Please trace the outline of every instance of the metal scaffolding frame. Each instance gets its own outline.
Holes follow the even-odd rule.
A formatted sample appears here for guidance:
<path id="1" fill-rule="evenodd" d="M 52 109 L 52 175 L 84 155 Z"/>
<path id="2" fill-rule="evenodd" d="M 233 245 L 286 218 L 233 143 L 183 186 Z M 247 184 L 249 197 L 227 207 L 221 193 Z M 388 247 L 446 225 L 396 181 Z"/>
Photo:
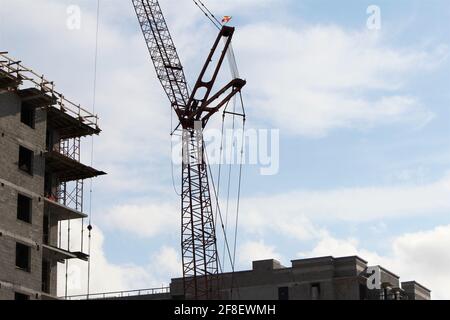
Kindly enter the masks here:
<path id="1" fill-rule="evenodd" d="M 98 116 L 93 114 L 89 111 L 67 99 L 64 95 L 56 91 L 54 83 L 46 79 L 44 75 L 40 75 L 33 71 L 33 70 L 22 65 L 20 61 L 7 56 L 8 52 L 0 52 L 0 71 L 5 73 L 12 77 L 16 78 L 22 84 L 27 84 L 38 89 L 43 93 L 55 98 L 56 98 L 56 103 L 52 107 L 56 108 L 79 120 L 83 123 L 94 129 L 98 130 Z"/>

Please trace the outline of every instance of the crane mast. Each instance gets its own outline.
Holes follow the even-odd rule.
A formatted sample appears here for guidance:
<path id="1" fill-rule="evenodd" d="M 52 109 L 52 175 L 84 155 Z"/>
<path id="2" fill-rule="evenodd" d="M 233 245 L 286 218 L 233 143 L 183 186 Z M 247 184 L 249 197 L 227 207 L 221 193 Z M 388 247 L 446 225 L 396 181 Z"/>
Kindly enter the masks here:
<path id="1" fill-rule="evenodd" d="M 183 160 L 182 167 L 181 222 L 181 238 L 184 292 L 186 299 L 218 299 L 219 290 L 217 281 L 218 267 L 217 241 L 208 176 L 208 165 L 205 161 L 205 147 L 203 137 L 203 130 L 211 117 L 229 102 L 245 85 L 247 81 L 237 78 L 232 80 L 220 90 L 213 94 L 212 90 L 232 40 L 234 28 L 225 26 L 221 29 L 190 95 L 183 68 L 158 1 L 154 0 L 132 0 L 145 40 L 159 80 L 178 118 L 182 131 Z M 220 44 L 222 39 L 225 46 L 214 66 L 212 59 Z M 206 74 L 212 67 L 212 78 L 205 81 Z"/>

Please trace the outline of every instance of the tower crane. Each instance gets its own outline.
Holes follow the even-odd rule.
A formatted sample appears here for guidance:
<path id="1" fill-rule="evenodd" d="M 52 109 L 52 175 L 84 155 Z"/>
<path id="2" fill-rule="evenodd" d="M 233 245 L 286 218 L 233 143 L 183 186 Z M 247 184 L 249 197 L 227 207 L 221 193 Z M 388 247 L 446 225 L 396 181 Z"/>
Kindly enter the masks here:
<path id="1" fill-rule="evenodd" d="M 154 0 L 132 0 L 157 76 L 179 121 L 178 128 L 182 129 L 182 156 L 181 229 L 181 240 L 184 294 L 186 299 L 218 299 L 218 263 L 217 242 L 208 175 L 208 165 L 205 161 L 205 146 L 202 134 L 205 127 L 212 116 L 223 108 L 245 86 L 246 81 L 236 77 L 217 92 L 213 92 L 214 85 L 227 53 L 230 47 L 235 28 L 228 26 L 222 26 L 195 84 L 190 92 L 181 62 L 158 1 Z M 217 61 L 212 60 L 222 41 L 224 45 Z M 213 76 L 206 80 L 207 74 L 211 70 Z"/>

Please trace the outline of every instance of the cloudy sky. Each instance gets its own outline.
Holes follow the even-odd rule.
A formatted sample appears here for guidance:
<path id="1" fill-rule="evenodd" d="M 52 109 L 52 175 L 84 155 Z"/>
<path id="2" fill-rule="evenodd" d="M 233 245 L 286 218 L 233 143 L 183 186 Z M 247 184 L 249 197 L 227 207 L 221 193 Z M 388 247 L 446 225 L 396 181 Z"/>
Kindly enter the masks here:
<path id="1" fill-rule="evenodd" d="M 260 165 L 244 165 L 237 257 L 237 269 L 249 269 L 253 259 L 276 258 L 289 267 L 291 259 L 327 255 L 359 255 L 373 265 L 381 265 L 400 275 L 403 282 L 414 279 L 433 290 L 433 298 L 450 298 L 450 251 L 447 247 L 450 242 L 450 65 L 450 4 L 445 0 L 358 1 L 264 0 L 207 0 L 207 4 L 217 16 L 232 15 L 237 30 L 233 44 L 241 76 L 249 81 L 244 93 L 248 119 L 246 128 L 279 130 L 279 155 L 272 156 L 279 161 L 279 171 L 273 175 L 262 175 Z M 108 176 L 94 180 L 91 292 L 148 288 L 168 285 L 171 277 L 180 276 L 179 201 L 172 182 L 171 149 L 171 110 L 156 78 L 130 0 L 101 0 L 96 108 L 103 133 L 94 142 L 94 166 L 108 172 Z M 0 48 L 51 79 L 66 96 L 92 110 L 96 19 L 96 0 L 0 0 Z M 189 80 L 193 84 L 217 32 L 190 0 L 160 0 Z M 86 264 L 72 263 L 69 294 L 85 293 Z M 375 4 L 381 9 L 381 29 L 367 27 L 367 7 Z M 72 4 L 81 10 L 80 29 L 69 29 L 73 12 Z M 237 166 L 232 166 L 231 208 L 235 206 Z M 91 140 L 85 139 L 83 158 L 89 164 Z M 178 168 L 174 166 L 175 189 L 179 189 Z M 228 221 L 234 222 L 235 209 L 230 209 Z M 217 120 L 209 124 L 218 130 L 221 122 Z"/>

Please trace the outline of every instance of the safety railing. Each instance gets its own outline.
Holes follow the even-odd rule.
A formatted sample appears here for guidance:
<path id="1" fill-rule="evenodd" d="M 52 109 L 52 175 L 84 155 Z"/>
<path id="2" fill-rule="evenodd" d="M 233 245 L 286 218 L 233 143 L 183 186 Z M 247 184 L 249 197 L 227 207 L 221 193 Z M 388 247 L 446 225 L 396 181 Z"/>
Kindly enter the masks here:
<path id="1" fill-rule="evenodd" d="M 71 300 L 92 300 L 113 299 L 117 299 L 121 298 L 134 297 L 152 295 L 166 294 L 170 293 L 170 287 L 160 287 L 162 288 L 143 289 L 139 290 L 123 291 L 111 292 L 80 295 L 70 296 L 66 298 L 62 296 L 62 299 Z"/>
<path id="2" fill-rule="evenodd" d="M 78 119 L 87 125 L 97 130 L 98 121 L 98 117 L 87 110 L 65 98 L 62 94 L 56 91 L 54 83 L 45 79 L 44 75 L 40 75 L 33 71 L 33 70 L 22 65 L 20 61 L 13 59 L 7 55 L 7 52 L 0 52 L 0 70 L 9 75 L 20 80 L 22 84 L 29 84 L 40 90 L 42 92 L 56 98 L 57 100 L 54 106 L 65 112 L 71 116 Z"/>

